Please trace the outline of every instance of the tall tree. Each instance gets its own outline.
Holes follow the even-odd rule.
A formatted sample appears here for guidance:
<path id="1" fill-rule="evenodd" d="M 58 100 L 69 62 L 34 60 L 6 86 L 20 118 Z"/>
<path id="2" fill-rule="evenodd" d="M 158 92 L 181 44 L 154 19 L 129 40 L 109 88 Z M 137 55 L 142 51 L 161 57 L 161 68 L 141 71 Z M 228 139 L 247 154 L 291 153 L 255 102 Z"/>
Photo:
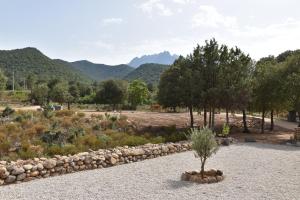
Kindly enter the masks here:
<path id="1" fill-rule="evenodd" d="M 95 101 L 100 104 L 110 104 L 114 110 L 115 109 L 117 105 L 122 103 L 125 97 L 125 96 L 124 92 L 120 86 L 116 81 L 112 80 L 108 80 L 103 82 L 100 84 L 100 89 L 97 91 Z"/>
<path id="2" fill-rule="evenodd" d="M 133 108 L 136 109 L 138 105 L 146 104 L 149 99 L 149 92 L 146 83 L 140 80 L 134 80 L 129 84 L 128 91 L 128 101 Z"/>

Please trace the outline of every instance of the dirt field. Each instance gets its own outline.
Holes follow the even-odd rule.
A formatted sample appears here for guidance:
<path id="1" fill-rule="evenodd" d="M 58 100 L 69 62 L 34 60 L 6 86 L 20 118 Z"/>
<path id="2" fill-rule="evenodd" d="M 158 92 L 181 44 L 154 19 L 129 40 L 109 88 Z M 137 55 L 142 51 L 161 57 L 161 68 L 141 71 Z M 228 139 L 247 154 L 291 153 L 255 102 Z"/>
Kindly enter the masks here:
<path id="1" fill-rule="evenodd" d="M 166 113 L 152 112 L 130 111 L 123 111 L 120 113 L 115 112 L 111 112 L 108 114 L 117 115 L 124 115 L 128 117 L 128 119 L 136 124 L 138 128 L 153 127 L 172 126 L 176 125 L 176 128 L 184 128 L 188 127 L 190 122 L 189 113 Z M 281 144 L 290 139 L 293 134 L 293 128 L 289 126 L 276 126 L 276 121 L 275 126 L 273 133 L 266 130 L 264 134 L 260 134 L 260 119 L 256 118 L 248 117 L 249 123 L 255 127 L 250 128 L 251 133 L 249 134 L 242 133 L 242 128 L 241 130 L 242 122 L 242 117 L 238 115 L 234 116 L 230 115 L 230 122 L 233 124 L 237 124 L 238 127 L 234 128 L 233 132 L 231 136 L 237 139 L 241 142 L 244 142 L 245 138 L 250 136 L 254 138 L 259 142 L 264 143 Z M 220 127 L 225 121 L 225 114 L 217 114 L 215 120 L 216 126 Z M 201 127 L 203 124 L 203 116 L 196 113 L 194 113 L 195 123 L 196 125 Z M 85 110 L 84 112 L 89 116 L 93 114 L 105 114 L 105 112 L 98 112 Z M 269 125 L 269 120 L 266 120 L 266 129 Z M 282 125 L 284 123 L 278 122 L 278 124 Z M 293 125 L 292 123 L 287 125 Z M 284 125 L 286 125 L 285 121 Z"/>
<path id="2" fill-rule="evenodd" d="M 275 121 L 275 130 L 272 132 L 267 131 L 263 134 L 261 134 L 259 129 L 260 125 L 260 119 L 256 118 L 248 117 L 249 124 L 252 124 L 251 133 L 247 134 L 242 133 L 242 119 L 241 115 L 230 115 L 230 123 L 238 126 L 232 132 L 231 136 L 237 139 L 241 142 L 243 142 L 245 138 L 250 136 L 254 138 L 259 142 L 266 143 L 271 143 L 275 144 L 282 143 L 290 139 L 293 134 L 293 130 L 298 125 L 288 122 L 279 120 Z M 129 121 L 133 123 L 139 129 L 148 128 L 150 127 L 155 128 L 172 126 L 176 126 L 176 128 L 180 129 L 188 127 L 190 123 L 189 113 L 168 113 L 156 112 L 134 111 L 124 111 L 120 112 L 108 112 L 109 114 L 114 115 L 123 115 L 127 116 Z M 215 114 L 215 123 L 217 127 L 221 127 L 225 120 L 225 114 Z M 194 112 L 195 125 L 200 127 L 203 126 L 203 115 Z M 40 106 L 28 106 L 24 107 L 20 106 L 16 107 L 14 105 L 13 109 L 18 110 L 37 110 Z M 78 112 L 84 112 L 88 118 L 90 116 L 93 114 L 100 114 L 104 115 L 106 112 L 97 112 L 93 110 L 82 110 Z M 268 128 L 270 120 L 266 119 L 266 128 Z M 0 111 L 4 109 L 4 107 L 0 107 Z"/>

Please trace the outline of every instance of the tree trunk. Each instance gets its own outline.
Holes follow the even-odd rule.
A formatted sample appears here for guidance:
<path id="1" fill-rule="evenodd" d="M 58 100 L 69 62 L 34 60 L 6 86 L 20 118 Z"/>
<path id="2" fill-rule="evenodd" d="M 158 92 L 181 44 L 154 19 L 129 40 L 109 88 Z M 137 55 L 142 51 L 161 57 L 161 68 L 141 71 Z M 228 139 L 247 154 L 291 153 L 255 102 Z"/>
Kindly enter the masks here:
<path id="1" fill-rule="evenodd" d="M 300 112 L 298 110 L 298 116 L 299 122 L 298 123 L 298 127 L 300 127 Z"/>
<path id="2" fill-rule="evenodd" d="M 205 106 L 204 108 L 204 127 L 208 126 L 207 125 L 207 111 Z"/>
<path id="3" fill-rule="evenodd" d="M 264 133 L 265 117 L 265 110 L 263 109 L 262 113 L 261 126 L 261 133 Z"/>
<path id="4" fill-rule="evenodd" d="M 274 129 L 274 119 L 273 114 L 274 116 L 274 112 L 275 111 L 271 110 L 271 120 L 270 131 L 273 131 Z"/>
<path id="5" fill-rule="evenodd" d="M 70 110 L 71 109 L 70 104 L 70 102 L 67 103 L 68 110 Z"/>
<path id="6" fill-rule="evenodd" d="M 213 106 L 212 113 L 212 118 L 211 123 L 212 121 L 211 129 L 214 130 L 215 122 L 215 109 Z"/>
<path id="7" fill-rule="evenodd" d="M 226 123 L 228 126 L 229 122 L 229 117 L 228 108 L 226 108 Z"/>
<path id="8" fill-rule="evenodd" d="M 190 127 L 193 128 L 194 126 L 193 127 L 194 123 L 193 112 L 193 106 L 189 106 L 190 120 Z"/>
<path id="9" fill-rule="evenodd" d="M 211 119 L 212 115 L 211 117 L 212 112 L 211 111 L 211 107 L 209 110 L 209 122 L 208 127 L 211 128 Z"/>
<path id="10" fill-rule="evenodd" d="M 243 126 L 244 128 L 243 133 L 249 133 L 249 130 L 247 124 L 246 114 L 246 110 L 244 109 L 242 110 L 243 114 Z"/>
<path id="11" fill-rule="evenodd" d="M 206 159 L 205 161 L 205 158 L 201 164 L 201 171 L 200 172 L 202 180 L 204 177 L 204 168 Z"/>

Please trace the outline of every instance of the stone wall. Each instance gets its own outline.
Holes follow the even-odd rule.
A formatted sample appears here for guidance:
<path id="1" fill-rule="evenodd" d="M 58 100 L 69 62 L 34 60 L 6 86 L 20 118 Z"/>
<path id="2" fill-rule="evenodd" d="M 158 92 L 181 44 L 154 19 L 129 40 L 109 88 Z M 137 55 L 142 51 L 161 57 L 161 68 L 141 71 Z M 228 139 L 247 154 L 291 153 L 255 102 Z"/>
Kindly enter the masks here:
<path id="1" fill-rule="evenodd" d="M 110 167 L 112 166 L 144 160 L 179 152 L 183 152 L 191 149 L 191 144 L 187 142 L 181 142 L 177 143 L 157 144 L 150 144 L 134 147 L 120 147 L 112 149 L 101 149 L 97 151 L 84 152 L 75 155 L 65 156 L 56 156 L 53 158 L 36 158 L 28 160 L 20 160 L 13 162 L 0 161 L 0 185 L 30 181 L 35 179 L 44 178 L 51 176 L 55 176 L 68 173 L 72 173 L 78 171 L 100 168 Z"/>

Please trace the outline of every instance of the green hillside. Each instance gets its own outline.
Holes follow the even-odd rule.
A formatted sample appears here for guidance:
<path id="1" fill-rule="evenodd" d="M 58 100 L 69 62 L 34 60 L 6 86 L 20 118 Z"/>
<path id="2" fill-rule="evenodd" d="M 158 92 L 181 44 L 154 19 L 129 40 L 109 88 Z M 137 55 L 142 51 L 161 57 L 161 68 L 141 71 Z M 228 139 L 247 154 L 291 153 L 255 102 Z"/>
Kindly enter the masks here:
<path id="1" fill-rule="evenodd" d="M 70 81 L 71 80 L 86 81 L 89 79 L 79 71 L 73 69 L 71 65 L 67 62 L 59 60 L 55 60 L 51 59 L 43 54 L 35 48 L 23 48 L 25 49 L 7 50 L 0 50 L 0 69 L 3 70 L 7 77 L 11 78 L 14 70 L 15 74 L 15 78 L 16 82 L 21 82 L 29 75 L 35 75 L 39 79 L 48 79 L 59 78 Z"/>
<path id="2" fill-rule="evenodd" d="M 170 65 L 166 65 L 150 63 L 148 64 L 144 64 L 139 67 L 133 71 L 128 74 L 128 75 L 124 77 L 125 80 L 129 80 L 140 79 L 146 82 L 147 83 L 158 84 L 160 77 L 160 76 L 164 70 L 166 70 L 169 66 Z"/>
<path id="3" fill-rule="evenodd" d="M 125 64 L 121 65 L 117 65 L 113 66 L 102 64 L 97 64 L 84 60 L 83 61 L 79 61 L 73 62 L 71 64 L 74 68 L 80 71 L 87 76 L 88 76 L 92 79 L 97 81 L 101 81 L 111 79 L 121 79 L 135 69 Z"/>

